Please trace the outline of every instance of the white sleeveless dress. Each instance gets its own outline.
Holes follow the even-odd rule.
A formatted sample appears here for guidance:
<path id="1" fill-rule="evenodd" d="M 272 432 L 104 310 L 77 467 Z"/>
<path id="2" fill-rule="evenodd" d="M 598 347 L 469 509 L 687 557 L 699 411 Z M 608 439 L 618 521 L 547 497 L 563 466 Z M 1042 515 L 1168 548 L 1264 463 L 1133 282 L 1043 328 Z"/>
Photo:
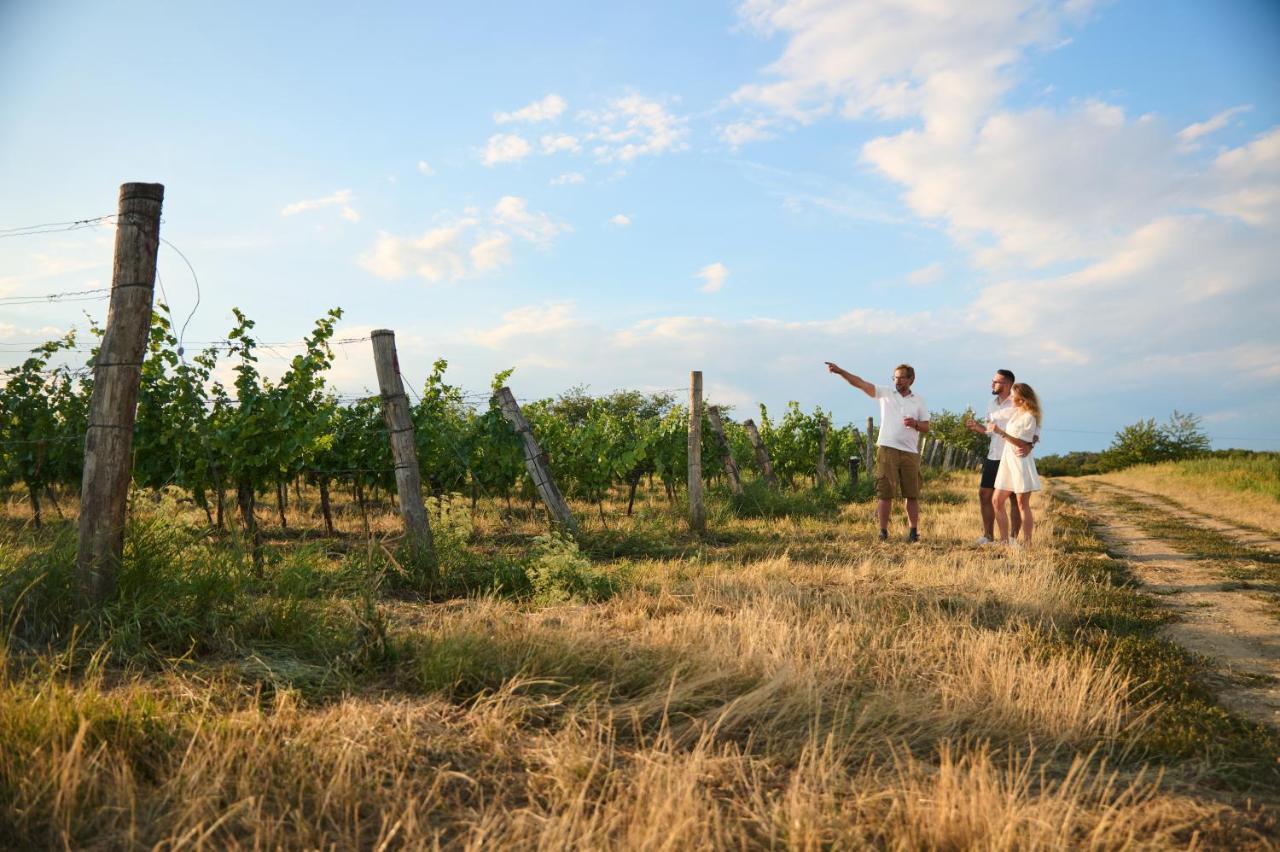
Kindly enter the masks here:
<path id="1" fill-rule="evenodd" d="M 994 489 L 1022 493 L 1038 491 L 1041 487 L 1032 453 L 1022 457 L 1017 456 L 1015 446 L 1010 442 L 1005 442 L 997 475 L 994 484 Z M 1038 430 L 1038 425 L 1034 416 L 1030 412 L 1019 411 L 1011 417 L 1003 428 L 1010 435 L 1023 441 L 1032 441 Z"/>

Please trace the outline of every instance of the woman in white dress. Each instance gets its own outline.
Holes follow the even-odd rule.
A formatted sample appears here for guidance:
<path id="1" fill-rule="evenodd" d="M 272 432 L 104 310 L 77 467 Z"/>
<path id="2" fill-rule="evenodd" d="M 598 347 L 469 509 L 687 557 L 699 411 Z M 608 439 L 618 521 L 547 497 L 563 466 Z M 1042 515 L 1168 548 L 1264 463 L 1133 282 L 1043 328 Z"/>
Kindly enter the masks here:
<path id="1" fill-rule="evenodd" d="M 1022 544 L 1031 544 L 1034 522 L 1031 507 L 1031 493 L 1040 490 L 1040 482 L 1032 454 L 1019 457 L 1015 450 L 1019 448 L 1031 449 L 1040 428 L 1041 406 L 1033 389 L 1025 383 L 1015 383 L 1012 388 L 1013 411 L 1006 421 L 992 420 L 991 431 L 1006 439 L 994 485 L 993 505 L 1002 543 L 1009 544 L 1009 526 L 1005 503 L 1013 494 L 1022 516 Z"/>

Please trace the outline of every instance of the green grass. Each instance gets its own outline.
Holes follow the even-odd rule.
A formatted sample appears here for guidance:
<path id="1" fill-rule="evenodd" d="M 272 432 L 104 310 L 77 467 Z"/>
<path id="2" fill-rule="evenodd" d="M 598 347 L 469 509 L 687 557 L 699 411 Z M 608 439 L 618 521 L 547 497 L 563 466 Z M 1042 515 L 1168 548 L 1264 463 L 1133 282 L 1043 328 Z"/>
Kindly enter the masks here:
<path id="1" fill-rule="evenodd" d="M 1280 503 L 1280 453 L 1259 453 L 1244 455 L 1220 455 L 1155 465 L 1152 469 L 1168 469 L 1179 477 L 1204 480 L 1213 484 L 1236 490 L 1266 495 Z"/>

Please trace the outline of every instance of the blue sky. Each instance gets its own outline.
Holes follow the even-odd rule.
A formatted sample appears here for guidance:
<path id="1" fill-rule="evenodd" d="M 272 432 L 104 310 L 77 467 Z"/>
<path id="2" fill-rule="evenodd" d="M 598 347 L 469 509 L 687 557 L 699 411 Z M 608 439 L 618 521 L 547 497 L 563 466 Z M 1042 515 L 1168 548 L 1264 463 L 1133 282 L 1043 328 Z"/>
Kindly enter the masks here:
<path id="1" fill-rule="evenodd" d="M 1280 11 L 1270 2 L 956 2 L 750 0 L 740 3 L 371 4 L 5 3 L 0 15 L 0 229 L 114 213 L 118 184 L 135 179 L 166 184 L 164 235 L 192 261 L 203 289 L 186 340 L 222 339 L 237 305 L 256 320 L 263 340 L 297 341 L 329 306 L 345 308 L 341 337 L 396 328 L 406 379 L 419 384 L 435 357 L 448 357 L 452 380 L 481 391 L 494 372 L 514 365 L 516 394 L 534 398 L 584 383 L 593 390 L 678 388 L 701 368 L 709 395 L 744 410 L 759 400 L 778 410 L 791 398 L 859 422 L 875 409 L 821 369 L 825 358 L 878 381 L 908 360 L 932 408 L 983 404 L 991 370 L 1007 366 L 1037 387 L 1046 405 L 1045 451 L 1100 448 L 1121 425 L 1179 410 L 1199 413 L 1218 445 L 1280 450 L 1280 106 Z M 18 362 L 23 344 L 105 315 L 103 302 L 16 305 L 1 299 L 107 286 L 112 233 L 90 229 L 0 239 L 0 367 Z M 195 286 L 183 261 L 165 246 L 159 272 L 180 322 L 195 308 Z M 368 343 L 343 346 L 332 378 L 346 391 L 373 385 Z"/>

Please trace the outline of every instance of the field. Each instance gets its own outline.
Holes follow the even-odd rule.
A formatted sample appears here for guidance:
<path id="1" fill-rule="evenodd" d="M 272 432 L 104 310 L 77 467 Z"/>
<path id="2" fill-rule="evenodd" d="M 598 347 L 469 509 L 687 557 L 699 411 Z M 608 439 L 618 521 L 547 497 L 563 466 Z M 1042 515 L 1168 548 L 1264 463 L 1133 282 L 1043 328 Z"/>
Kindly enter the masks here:
<path id="1" fill-rule="evenodd" d="M 1199 511 L 1280 534 L 1280 454 L 1268 453 L 1231 458 L 1218 456 L 1127 468 L 1102 476 L 1104 481 L 1156 494 L 1195 506 Z"/>
<path id="2" fill-rule="evenodd" d="M 921 545 L 874 544 L 870 504 L 815 494 L 780 497 L 750 518 L 713 493 L 709 535 L 695 539 L 660 491 L 641 495 L 633 518 L 581 510 L 581 547 L 546 536 L 538 513 L 458 500 L 433 507 L 449 592 L 425 601 L 391 554 L 398 519 L 384 504 L 366 536 L 351 507 L 338 506 L 340 536 L 325 539 L 310 493 L 293 498 L 290 529 L 265 527 L 268 560 L 261 579 L 234 534 L 211 534 L 202 513 L 168 495 L 136 494 L 120 594 L 97 623 L 74 624 L 66 584 L 75 546 L 70 521 L 52 519 L 36 533 L 14 494 L 6 509 L 0 560 L 5 640 L 0 701 L 0 837 L 8 847 L 208 848 L 849 848 L 1268 848 L 1277 842 L 1280 736 L 1219 706 L 1207 664 L 1157 635 L 1170 616 L 1132 587 L 1125 563 L 1108 557 L 1080 507 L 1047 500 L 1039 545 L 1020 553 L 973 548 L 975 476 L 956 473 L 930 482 Z"/>

